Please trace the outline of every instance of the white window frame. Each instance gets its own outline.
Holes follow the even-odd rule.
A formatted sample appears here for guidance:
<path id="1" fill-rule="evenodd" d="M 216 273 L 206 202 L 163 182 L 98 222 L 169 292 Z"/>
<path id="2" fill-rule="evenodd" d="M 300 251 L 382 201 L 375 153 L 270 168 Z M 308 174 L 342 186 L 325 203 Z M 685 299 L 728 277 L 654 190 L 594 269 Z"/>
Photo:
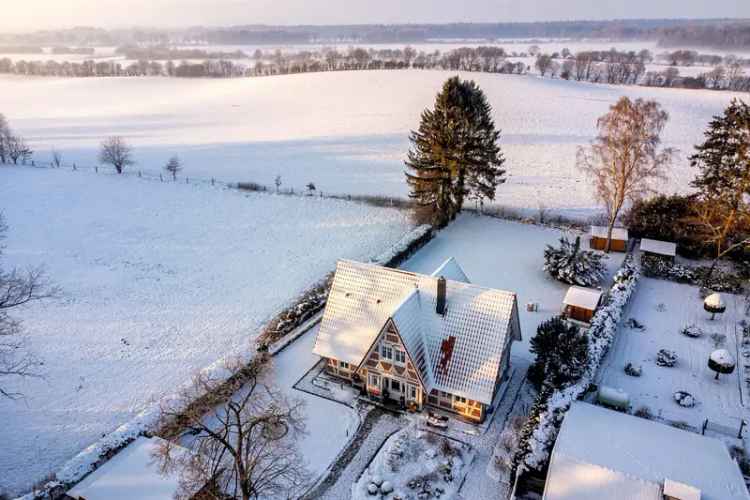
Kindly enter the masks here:
<path id="1" fill-rule="evenodd" d="M 381 344 L 381 357 L 385 359 L 392 360 L 393 360 L 393 347 L 389 345 L 385 344 Z"/>
<path id="2" fill-rule="evenodd" d="M 368 385 L 378 387 L 379 389 L 380 385 L 380 377 L 379 375 L 374 373 L 370 373 L 368 376 Z"/>
<path id="3" fill-rule="evenodd" d="M 340 368 L 348 370 L 350 369 L 350 365 L 349 363 L 344 361 L 341 361 L 339 362 Z"/>
<path id="4" fill-rule="evenodd" d="M 400 349 L 394 349 L 393 351 L 394 357 L 394 361 L 399 364 L 403 364 L 402 365 L 406 363 L 406 352 Z M 401 359 L 398 358 L 400 357 Z"/>
<path id="5" fill-rule="evenodd" d="M 418 396 L 417 388 L 415 385 L 411 384 L 407 384 L 407 395 L 410 400 L 414 400 L 415 402 L 417 399 L 417 394 Z"/>
<path id="6" fill-rule="evenodd" d="M 458 396 L 454 396 L 454 402 L 457 403 L 462 404 L 466 404 L 467 402 L 466 398 L 464 397 Z"/>
<path id="7" fill-rule="evenodd" d="M 390 378 L 392 379 L 389 379 L 389 388 L 392 392 L 400 394 L 403 394 L 404 384 L 404 383 L 398 380 L 394 379 Z M 398 384 L 398 390 L 394 389 L 394 384 Z"/>

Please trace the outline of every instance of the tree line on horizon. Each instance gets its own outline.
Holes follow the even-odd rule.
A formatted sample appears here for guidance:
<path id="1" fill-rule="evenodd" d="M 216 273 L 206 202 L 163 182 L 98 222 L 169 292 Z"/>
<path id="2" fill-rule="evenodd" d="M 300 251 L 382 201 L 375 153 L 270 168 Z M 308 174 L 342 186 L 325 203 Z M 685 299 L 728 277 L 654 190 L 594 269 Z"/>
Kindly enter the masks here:
<path id="1" fill-rule="evenodd" d="M 36 76 L 78 77 L 115 77 L 156 76 L 190 78 L 214 78 L 253 77 L 335 71 L 423 69 L 510 74 L 526 74 L 533 68 L 517 58 L 532 58 L 534 67 L 542 77 L 609 84 L 742 91 L 750 90 L 750 76 L 746 75 L 745 68 L 750 67 L 750 59 L 729 55 L 702 54 L 691 50 L 677 50 L 654 55 L 649 51 L 588 50 L 574 53 L 564 47 L 560 52 L 542 53 L 538 45 L 532 45 L 527 51 L 509 53 L 497 46 L 461 47 L 446 51 L 418 51 L 408 45 L 402 49 L 349 47 L 346 51 L 330 47 L 286 53 L 278 49 L 271 51 L 256 49 L 251 56 L 239 51 L 234 53 L 205 51 L 196 49 L 172 49 L 162 46 L 147 48 L 121 47 L 117 50 L 129 56 L 144 56 L 127 64 L 116 61 L 91 59 L 78 62 L 12 60 L 0 57 L 0 73 Z M 696 76 L 682 76 L 677 65 L 691 66 L 702 65 L 708 69 Z M 646 69 L 655 59 L 669 66 L 660 71 Z M 187 57 L 191 55 L 207 57 L 202 61 L 175 60 L 180 56 Z M 233 55 L 240 59 L 224 59 Z"/>

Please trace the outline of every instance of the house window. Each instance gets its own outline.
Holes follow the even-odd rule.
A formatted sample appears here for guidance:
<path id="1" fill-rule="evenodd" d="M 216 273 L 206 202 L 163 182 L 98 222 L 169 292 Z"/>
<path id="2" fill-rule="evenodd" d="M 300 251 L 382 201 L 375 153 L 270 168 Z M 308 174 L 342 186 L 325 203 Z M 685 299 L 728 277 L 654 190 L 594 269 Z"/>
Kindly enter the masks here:
<path id="1" fill-rule="evenodd" d="M 414 400 L 418 399 L 417 398 L 417 389 L 416 387 L 412 385 L 408 385 L 408 395 L 409 399 Z"/>
<path id="2" fill-rule="evenodd" d="M 466 403 L 466 399 L 465 397 L 455 396 L 454 398 L 454 402 L 464 404 Z"/>
<path id="3" fill-rule="evenodd" d="M 396 350 L 394 351 L 395 359 L 396 363 L 405 364 L 406 359 L 405 352 L 400 350 Z"/>
<path id="4" fill-rule="evenodd" d="M 374 386 L 379 386 L 379 376 L 375 374 L 370 374 L 369 377 L 369 385 Z"/>
<path id="5" fill-rule="evenodd" d="M 443 391 L 439 391 L 440 396 L 444 398 L 451 398 L 451 394 Z"/>
<path id="6" fill-rule="evenodd" d="M 340 367 L 348 370 L 350 366 L 349 363 L 342 361 L 340 361 Z"/>
<path id="7" fill-rule="evenodd" d="M 393 392 L 398 392 L 398 393 L 402 392 L 402 387 L 400 382 L 396 380 L 391 379 L 390 382 L 390 387 Z"/>
<path id="8" fill-rule="evenodd" d="M 390 359 L 389 360 L 393 359 L 393 351 L 392 347 L 384 344 L 381 347 L 381 356 L 386 359 Z"/>

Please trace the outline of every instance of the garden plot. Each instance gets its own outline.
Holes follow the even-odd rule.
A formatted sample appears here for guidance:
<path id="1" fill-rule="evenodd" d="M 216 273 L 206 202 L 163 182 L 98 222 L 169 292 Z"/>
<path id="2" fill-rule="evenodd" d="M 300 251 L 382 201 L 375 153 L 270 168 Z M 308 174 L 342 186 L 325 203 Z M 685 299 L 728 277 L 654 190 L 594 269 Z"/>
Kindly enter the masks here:
<path id="1" fill-rule="evenodd" d="M 565 232 L 556 229 L 465 214 L 463 214 L 446 229 L 439 232 L 434 239 L 402 266 L 407 270 L 429 274 L 449 257 L 455 257 L 473 284 L 517 293 L 523 341 L 513 343 L 513 354 L 532 360 L 533 356 L 529 352 L 529 341 L 541 322 L 561 312 L 562 301 L 569 286 L 550 278 L 542 269 L 544 262 L 544 250 L 547 244 L 557 245 L 559 239 Z M 624 257 L 623 253 L 611 253 L 605 261 L 609 275 L 604 281 L 608 281 L 621 264 Z M 539 303 L 538 312 L 527 312 L 525 305 L 530 302 Z M 576 233 L 570 233 L 568 237 L 575 237 Z M 582 244 L 586 246 L 585 235 Z"/>
<path id="2" fill-rule="evenodd" d="M 471 447 L 464 443 L 447 438 L 431 432 L 417 429 L 415 425 L 411 424 L 388 439 L 352 489 L 352 500 L 365 500 L 374 496 L 386 500 L 428 498 L 440 498 L 446 500 L 454 497 L 472 460 L 473 454 Z"/>
<path id="3" fill-rule="evenodd" d="M 705 312 L 697 287 L 659 280 L 642 278 L 625 318 L 631 318 L 645 326 L 644 330 L 628 327 L 627 323 L 621 327 L 614 345 L 601 369 L 600 384 L 621 389 L 629 394 L 633 411 L 646 406 L 653 415 L 670 421 L 687 423 L 700 428 L 705 418 L 719 424 L 737 428 L 744 412 L 741 384 L 745 378 L 742 367 L 738 366 L 734 373 L 715 378 L 716 373 L 708 368 L 709 354 L 719 347 L 726 349 L 736 358 L 738 353 L 737 340 L 742 331 L 739 322 L 744 319 L 744 299 L 738 296 L 722 294 L 728 310 L 711 322 L 709 313 Z M 656 364 L 657 352 L 662 349 L 673 351 L 678 358 L 674 367 L 663 367 Z M 676 391 L 686 391 L 695 397 L 696 405 L 691 408 L 682 407 L 673 399 Z M 704 332 L 700 337 L 695 338 L 684 335 L 679 331 L 690 324 Z M 640 377 L 626 375 L 624 369 L 628 362 L 643 369 Z"/>
<path id="4" fill-rule="evenodd" d="M 18 402 L 0 398 L 0 444 L 0 492 L 19 493 L 58 468 L 78 452 L 139 413 L 144 408 L 190 380 L 192 374 L 226 356 L 249 354 L 259 327 L 308 286 L 333 269 L 338 258 L 367 259 L 383 252 L 411 228 L 403 212 L 332 200 L 245 193 L 204 186 L 156 182 L 79 171 L 2 167 L 0 171 L 0 205 L 9 225 L 2 265 L 46 265 L 48 278 L 62 289 L 61 297 L 14 312 L 24 323 L 30 347 L 44 362 L 43 379 L 3 380 L 6 389 L 23 391 L 26 398 Z M 321 462 L 331 455 L 321 450 Z"/>

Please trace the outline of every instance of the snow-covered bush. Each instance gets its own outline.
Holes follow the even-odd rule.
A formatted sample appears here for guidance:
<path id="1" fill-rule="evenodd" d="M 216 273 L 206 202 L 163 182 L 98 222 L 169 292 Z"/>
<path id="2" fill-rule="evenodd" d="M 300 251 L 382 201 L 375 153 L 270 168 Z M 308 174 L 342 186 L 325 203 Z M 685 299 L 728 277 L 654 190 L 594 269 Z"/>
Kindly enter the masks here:
<path id="1" fill-rule="evenodd" d="M 707 290 L 715 292 L 740 293 L 744 287 L 742 277 L 738 274 L 718 269 L 712 269 L 708 266 L 688 266 L 666 260 L 655 256 L 643 255 L 641 259 L 642 271 L 644 276 L 663 279 L 682 283 L 700 286 L 706 286 Z"/>
<path id="2" fill-rule="evenodd" d="M 655 362 L 658 366 L 665 367 L 674 367 L 676 364 L 678 359 L 677 355 L 674 351 L 666 349 L 660 349 L 657 353 Z"/>
<path id="3" fill-rule="evenodd" d="M 614 278 L 614 283 L 609 293 L 608 300 L 596 313 L 587 332 L 589 340 L 587 365 L 582 375 L 575 383 L 558 390 L 542 389 L 530 413 L 527 423 L 521 431 L 521 441 L 515 461 L 517 475 L 528 469 L 540 470 L 549 459 L 549 454 L 563 419 L 572 402 L 584 394 L 594 381 L 597 370 L 613 341 L 625 307 L 636 288 L 640 273 L 631 256 L 627 256 Z"/>
<path id="4" fill-rule="evenodd" d="M 642 367 L 639 365 L 633 365 L 635 364 L 628 362 L 624 368 L 624 371 L 627 375 L 635 377 L 640 377 L 642 374 Z"/>
<path id="5" fill-rule="evenodd" d="M 674 400 L 679 406 L 687 408 L 691 408 L 695 406 L 697 402 L 691 394 L 686 391 L 676 391 L 673 395 Z"/>
<path id="6" fill-rule="evenodd" d="M 645 406 L 641 406 L 636 410 L 634 411 L 633 415 L 641 418 L 648 419 L 650 419 L 649 420 L 653 418 L 653 414 L 649 407 Z"/>
<path id="7" fill-rule="evenodd" d="M 726 340 L 726 334 L 716 333 L 717 332 L 710 334 L 710 338 L 713 344 L 715 349 L 717 349 L 721 347 L 725 344 Z"/>
<path id="8" fill-rule="evenodd" d="M 556 279 L 567 284 L 589 287 L 598 285 L 606 274 L 606 270 L 602 261 L 604 255 L 580 249 L 580 237 L 576 237 L 575 242 L 571 243 L 565 236 L 559 240 L 561 246 L 558 248 L 548 245 L 544 253 L 545 262 L 543 269 Z"/>
<path id="9" fill-rule="evenodd" d="M 696 325 L 692 324 L 683 327 L 679 332 L 684 335 L 689 337 L 696 338 L 702 336 L 704 333 L 702 329 Z"/>

